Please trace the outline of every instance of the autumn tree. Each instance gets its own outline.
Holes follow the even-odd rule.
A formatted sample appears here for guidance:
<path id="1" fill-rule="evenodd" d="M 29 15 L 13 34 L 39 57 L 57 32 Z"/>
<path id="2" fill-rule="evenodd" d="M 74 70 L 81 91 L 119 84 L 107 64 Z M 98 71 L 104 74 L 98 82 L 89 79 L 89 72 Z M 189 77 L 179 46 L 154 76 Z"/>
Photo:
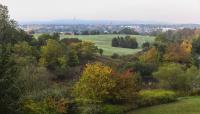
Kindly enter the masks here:
<path id="1" fill-rule="evenodd" d="M 136 72 L 130 72 L 132 71 L 128 70 L 122 73 L 113 73 L 114 79 L 115 77 L 116 85 L 113 89 L 111 94 L 113 95 L 112 102 L 117 103 L 121 103 L 134 102 L 137 97 L 137 95 L 139 91 L 141 88 L 141 80 L 140 75 L 135 73 Z"/>
<path id="2" fill-rule="evenodd" d="M 100 102 L 105 101 L 109 99 L 111 90 L 112 90 L 116 85 L 115 81 L 112 78 L 112 70 L 110 67 L 106 66 L 101 63 L 95 63 L 93 64 L 87 64 L 81 76 L 79 81 L 75 84 L 74 89 L 74 93 L 77 99 L 83 102 Z"/>
<path id="3" fill-rule="evenodd" d="M 182 46 L 179 44 L 170 44 L 166 49 L 166 51 L 164 55 L 164 59 L 165 61 L 174 62 L 186 63 L 190 62 L 191 53 L 190 52 L 190 48 L 188 51 L 187 47 L 186 49 L 182 47 L 186 47 L 184 46 L 182 44 Z"/>
<path id="4" fill-rule="evenodd" d="M 160 54 L 158 50 L 156 49 L 158 48 L 153 47 L 150 49 L 142 55 L 139 57 L 140 61 L 146 63 L 158 63 L 159 62 L 161 58 L 160 59 Z"/>

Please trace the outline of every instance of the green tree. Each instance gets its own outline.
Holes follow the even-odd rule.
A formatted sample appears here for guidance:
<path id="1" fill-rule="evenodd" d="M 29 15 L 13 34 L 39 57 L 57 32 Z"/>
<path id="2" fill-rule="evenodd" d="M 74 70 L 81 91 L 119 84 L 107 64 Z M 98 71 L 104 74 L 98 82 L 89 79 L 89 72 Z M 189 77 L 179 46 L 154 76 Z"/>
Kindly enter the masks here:
<path id="1" fill-rule="evenodd" d="M 103 49 L 99 49 L 99 53 L 102 57 L 103 53 Z"/>
<path id="2" fill-rule="evenodd" d="M 15 21 L 14 21 L 9 18 L 8 11 L 7 7 L 0 4 L 0 49 L 0 94 L 0 113 L 5 114 L 16 114 L 19 107 L 18 102 L 20 95 L 18 87 L 19 86 L 15 83 L 18 76 L 18 70 L 17 65 L 14 60 L 12 54 L 13 56 L 13 45 L 18 42 L 21 41 L 29 41 L 29 39 L 30 37 L 23 31 L 17 28 L 16 29 L 16 25 Z"/>
<path id="3" fill-rule="evenodd" d="M 74 50 L 71 50 L 69 53 L 69 57 L 68 64 L 71 66 L 75 66 L 79 64 L 79 60 L 77 54 Z"/>
<path id="4" fill-rule="evenodd" d="M 34 64 L 38 61 L 36 61 L 36 56 L 35 58 L 36 54 L 36 50 L 26 42 L 20 42 L 14 45 L 14 56 L 13 54 L 15 62 L 19 65 L 24 66 L 28 64 Z"/>
<path id="5" fill-rule="evenodd" d="M 180 64 L 170 63 L 171 64 L 166 64 L 163 66 L 159 67 L 158 71 L 153 73 L 153 76 L 160 81 L 159 82 L 160 87 L 167 89 L 169 89 L 181 91 L 187 91 L 189 87 L 188 86 L 186 82 L 187 82 L 187 76 L 186 76 L 182 66 Z"/>
<path id="6" fill-rule="evenodd" d="M 79 42 L 81 43 L 76 43 L 71 45 L 73 49 L 77 52 L 77 54 L 80 59 L 81 60 L 85 60 L 92 59 L 94 56 L 98 51 L 98 50 L 97 46 L 93 45 L 95 44 L 91 42 Z"/>
<path id="7" fill-rule="evenodd" d="M 49 70 L 54 72 L 57 76 L 62 77 L 63 77 L 65 73 L 66 73 L 68 68 L 67 61 L 67 49 L 66 49 L 64 44 L 60 43 L 57 41 L 50 39 L 48 40 L 47 41 L 47 45 L 41 47 L 41 57 L 39 61 L 40 61 L 40 65 L 46 66 Z"/>

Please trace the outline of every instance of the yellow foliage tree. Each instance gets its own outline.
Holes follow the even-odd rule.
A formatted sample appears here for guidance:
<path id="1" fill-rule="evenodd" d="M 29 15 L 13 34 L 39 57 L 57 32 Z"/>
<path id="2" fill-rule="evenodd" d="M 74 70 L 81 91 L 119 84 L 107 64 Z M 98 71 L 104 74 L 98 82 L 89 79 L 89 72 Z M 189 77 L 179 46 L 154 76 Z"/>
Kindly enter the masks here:
<path id="1" fill-rule="evenodd" d="M 160 55 L 158 51 L 154 46 L 153 48 L 149 49 L 149 50 L 139 57 L 139 59 L 141 62 L 150 63 L 155 63 L 159 62 L 160 56 Z"/>
<path id="2" fill-rule="evenodd" d="M 192 45 L 191 41 L 187 40 L 185 40 L 180 44 L 182 45 L 180 45 L 182 49 L 186 51 L 187 53 L 191 53 L 192 49 Z"/>
<path id="3" fill-rule="evenodd" d="M 188 62 L 190 61 L 191 53 L 188 51 L 190 51 L 187 46 L 183 46 L 182 44 L 182 46 L 179 44 L 170 44 L 166 49 L 166 51 L 164 55 L 164 59 L 165 61 L 174 62 L 182 62 L 180 63 L 184 62 Z"/>
<path id="4" fill-rule="evenodd" d="M 84 102 L 99 102 L 104 101 L 108 99 L 112 88 L 115 87 L 115 82 L 112 78 L 112 69 L 109 67 L 97 62 L 98 63 L 91 64 L 87 64 L 83 72 L 79 81 L 75 84 L 74 89 L 74 94 L 79 101 Z"/>

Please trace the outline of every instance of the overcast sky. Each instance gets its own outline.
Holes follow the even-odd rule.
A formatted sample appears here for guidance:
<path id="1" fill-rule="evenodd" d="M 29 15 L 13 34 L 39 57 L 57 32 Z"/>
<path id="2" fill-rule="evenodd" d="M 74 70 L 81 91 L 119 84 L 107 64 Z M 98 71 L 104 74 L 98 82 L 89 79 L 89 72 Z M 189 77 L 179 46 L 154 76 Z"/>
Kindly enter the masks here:
<path id="1" fill-rule="evenodd" d="M 153 21 L 165 22 L 176 23 L 200 23 L 200 0 L 0 0 L 0 4 L 1 3 L 8 6 L 10 12 L 10 16 L 16 20 L 20 21 L 41 20 L 46 20 L 67 19 L 71 19 L 75 18 L 78 19 L 101 20 L 128 20 Z"/>

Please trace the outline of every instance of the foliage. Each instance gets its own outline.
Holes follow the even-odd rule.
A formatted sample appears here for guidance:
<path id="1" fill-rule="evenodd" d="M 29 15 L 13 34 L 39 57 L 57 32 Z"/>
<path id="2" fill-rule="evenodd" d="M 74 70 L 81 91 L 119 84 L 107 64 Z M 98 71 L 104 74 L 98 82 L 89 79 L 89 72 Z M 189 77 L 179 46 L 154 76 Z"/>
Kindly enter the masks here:
<path id="1" fill-rule="evenodd" d="M 142 106 L 147 106 L 156 105 L 160 104 L 167 103 L 175 101 L 177 97 L 176 98 L 176 93 L 172 91 L 166 90 L 143 90 L 139 92 L 139 105 Z"/>
<path id="2" fill-rule="evenodd" d="M 116 59 L 120 57 L 119 54 L 115 53 L 113 53 L 113 56 L 112 54 L 111 58 Z"/>
<path id="3" fill-rule="evenodd" d="M 199 37 L 193 40 L 192 43 L 192 50 L 193 54 L 197 54 L 200 55 L 200 49 L 199 51 L 200 47 L 200 35 Z"/>
<path id="4" fill-rule="evenodd" d="M 77 53 L 73 50 L 72 49 L 69 53 L 69 57 L 68 64 L 71 66 L 75 66 L 79 64 L 79 61 Z"/>
<path id="5" fill-rule="evenodd" d="M 166 49 L 166 51 L 164 55 L 164 60 L 170 62 L 187 63 L 190 62 L 191 54 L 190 52 L 181 47 L 181 45 L 177 44 L 170 44 Z"/>
<path id="6" fill-rule="evenodd" d="M 46 45 L 48 39 L 49 40 L 50 39 L 58 41 L 60 40 L 60 36 L 59 33 L 53 33 L 52 35 L 48 34 L 42 34 L 37 37 L 39 38 L 37 38 L 40 46 Z"/>
<path id="7" fill-rule="evenodd" d="M 160 59 L 161 59 L 159 51 L 154 47 L 152 48 L 149 49 L 149 50 L 139 57 L 140 61 L 146 63 L 159 63 Z"/>
<path id="8" fill-rule="evenodd" d="M 141 80 L 139 75 L 133 73 L 128 70 L 127 71 L 121 74 L 117 74 L 115 73 L 113 74 L 116 79 L 116 86 L 113 88 L 112 93 L 113 95 L 112 102 L 117 103 L 130 103 L 135 102 L 135 99 L 136 101 L 138 91 L 141 89 Z"/>
<path id="9" fill-rule="evenodd" d="M 188 40 L 183 40 L 180 46 L 180 47 L 188 53 L 191 53 L 192 51 L 192 43 Z"/>
<path id="10" fill-rule="evenodd" d="M 177 97 L 175 92 L 167 90 L 143 90 L 139 92 L 139 105 L 142 106 L 148 106 L 162 104 L 171 102 L 175 101 Z"/>
<path id="11" fill-rule="evenodd" d="M 142 77 L 147 76 L 151 76 L 154 71 L 157 70 L 157 65 L 150 63 L 134 62 L 136 63 L 134 63 L 129 67 L 132 67 L 134 71 L 140 73 L 140 74 Z"/>
<path id="12" fill-rule="evenodd" d="M 194 95 L 196 91 L 197 92 L 198 92 L 200 88 L 200 72 L 198 68 L 194 66 L 192 66 L 186 70 L 185 73 L 187 80 L 187 82 L 186 82 L 190 89 L 190 93 Z"/>
<path id="13" fill-rule="evenodd" d="M 91 42 L 79 42 L 81 43 L 76 43 L 72 45 L 72 48 L 77 52 L 78 56 L 80 59 L 79 60 L 85 59 L 89 59 L 93 58 L 94 54 L 98 52 L 98 50 L 97 46 L 93 45 L 95 44 Z"/>
<path id="14" fill-rule="evenodd" d="M 21 99 L 23 99 L 27 97 L 33 96 L 35 93 L 39 93 L 44 90 L 50 88 L 50 87 L 52 83 L 50 80 L 51 74 L 45 69 L 47 68 L 42 67 L 38 67 L 34 65 L 27 65 L 23 67 L 22 67 L 19 73 L 19 76 L 17 80 L 17 86 L 18 84 L 20 89 L 21 95 Z"/>
<path id="15" fill-rule="evenodd" d="M 41 101 L 37 101 L 30 99 L 25 100 L 22 104 L 23 109 L 23 113 L 28 114 L 62 114 L 67 113 L 68 104 L 68 100 L 64 98 L 57 99 L 52 97 L 49 97 L 45 98 L 45 99 Z"/>
<path id="16" fill-rule="evenodd" d="M 120 47 L 127 48 L 136 49 L 138 46 L 138 42 L 137 44 L 136 38 L 132 38 L 129 36 L 123 37 L 125 38 L 121 37 L 118 36 L 117 38 L 113 38 L 112 41 L 112 46 L 115 47 Z"/>
<path id="17" fill-rule="evenodd" d="M 37 56 L 36 53 L 37 50 L 33 50 L 35 49 L 26 42 L 20 42 L 14 45 L 14 56 L 15 62 L 19 65 L 24 66 L 30 63 L 36 63 L 36 57 L 34 56 Z"/>
<path id="18" fill-rule="evenodd" d="M 103 53 L 103 49 L 99 49 L 99 53 L 102 57 Z"/>
<path id="19" fill-rule="evenodd" d="M 125 34 L 132 35 L 130 34 L 134 35 L 138 35 L 140 34 L 133 29 L 129 28 L 125 28 L 121 30 L 117 33 L 121 34 Z"/>
<path id="20" fill-rule="evenodd" d="M 47 41 L 47 45 L 41 47 L 41 57 L 39 61 L 40 61 L 40 65 L 46 66 L 48 69 L 52 71 L 61 78 L 64 75 L 68 68 L 67 63 L 67 58 L 66 51 L 64 45 L 63 45 L 56 41 L 51 39 L 50 39 Z"/>
<path id="21" fill-rule="evenodd" d="M 115 88 L 115 82 L 112 78 L 111 72 L 112 74 L 112 70 L 111 68 L 100 63 L 95 63 L 93 64 L 87 64 L 81 76 L 79 81 L 75 84 L 74 89 L 74 93 L 77 99 L 83 102 L 97 102 L 106 101 L 111 96 L 109 96 L 111 91 L 114 86 Z"/>
<path id="22" fill-rule="evenodd" d="M 144 50 L 148 50 L 150 47 L 150 43 L 148 42 L 146 42 L 142 44 L 143 51 Z"/>
<path id="23" fill-rule="evenodd" d="M 154 77 L 159 80 L 159 84 L 161 88 L 162 87 L 168 89 L 176 90 L 181 91 L 188 91 L 189 88 L 186 82 L 187 78 L 184 72 L 183 68 L 184 67 L 178 64 L 172 63 L 170 64 L 166 64 L 163 66 L 159 67 L 158 71 L 153 73 Z"/>
<path id="24" fill-rule="evenodd" d="M 77 38 L 64 38 L 60 41 L 67 45 L 69 45 L 73 43 L 78 43 L 83 42 Z"/>

